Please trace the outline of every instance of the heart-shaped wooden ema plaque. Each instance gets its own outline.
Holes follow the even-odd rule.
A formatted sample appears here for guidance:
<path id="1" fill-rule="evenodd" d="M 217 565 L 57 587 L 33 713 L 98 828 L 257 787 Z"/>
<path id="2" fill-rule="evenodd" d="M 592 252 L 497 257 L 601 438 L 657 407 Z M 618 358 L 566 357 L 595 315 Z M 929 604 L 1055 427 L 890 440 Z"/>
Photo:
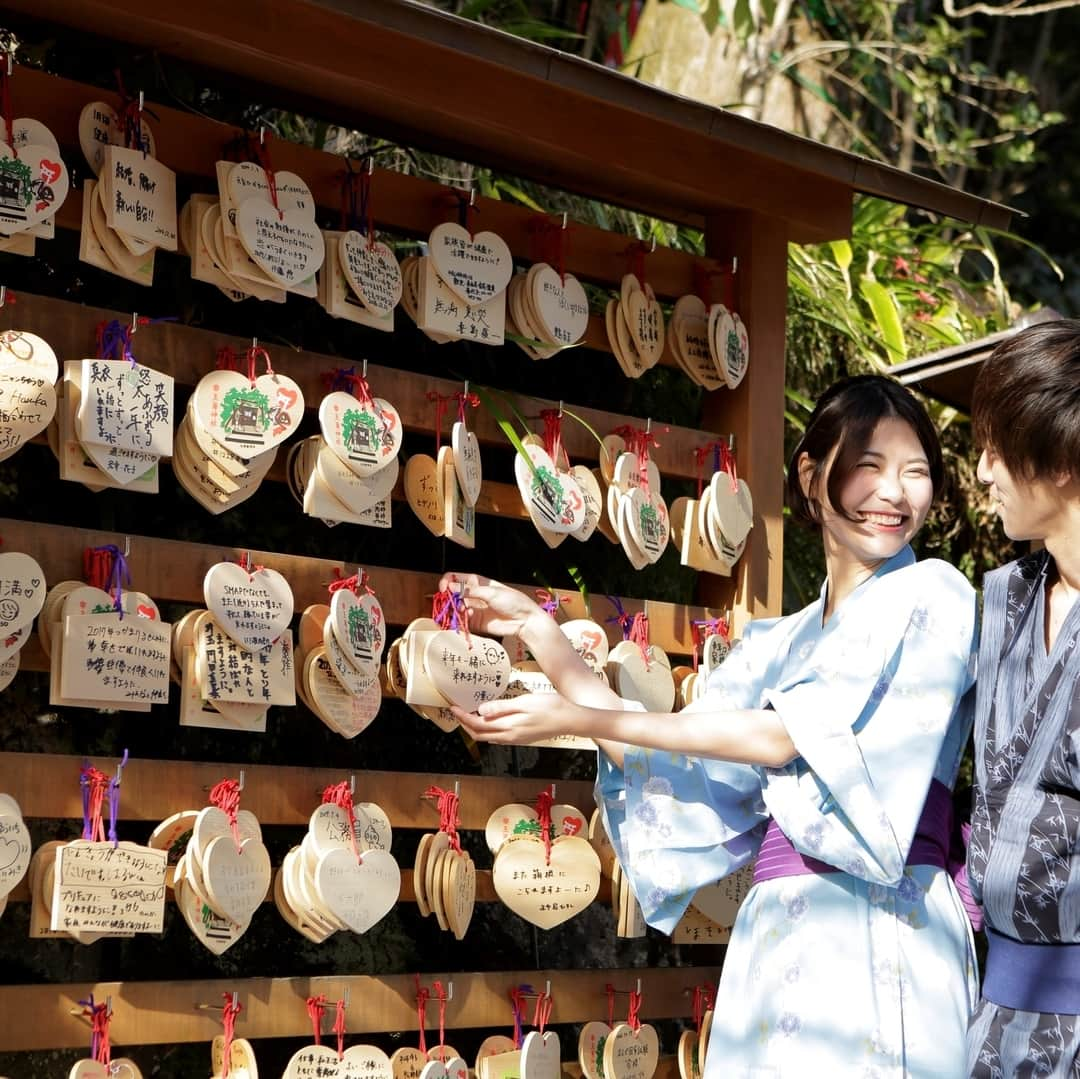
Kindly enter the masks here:
<path id="1" fill-rule="evenodd" d="M 69 189 L 69 176 L 66 166 L 54 148 L 38 145 L 21 146 L 17 158 L 6 144 L 0 143 L 0 160 L 4 174 L 8 181 L 5 190 L 5 197 L 0 207 L 0 234 L 9 235 L 27 230 L 54 215 L 66 199 Z"/>
<path id="2" fill-rule="evenodd" d="M 344 391 L 334 391 L 323 398 L 319 410 L 320 427 L 325 442 L 346 466 L 360 476 L 369 476 L 388 465 L 400 450 L 402 434 L 398 413 L 389 402 L 376 396 L 368 403 Z"/>
<path id="3" fill-rule="evenodd" d="M 320 856 L 315 875 L 315 886 L 328 910 L 352 931 L 359 934 L 365 933 L 388 913 L 399 899 L 401 881 L 400 870 L 395 859 L 386 851 L 374 850 L 364 853 L 359 863 L 352 852 L 344 849 L 331 850 Z"/>
<path id="4" fill-rule="evenodd" d="M 210 436 L 244 460 L 249 461 L 284 442 L 298 427 L 304 411 L 304 398 L 299 386 L 292 379 L 276 373 L 259 376 L 254 383 L 238 372 L 215 370 L 201 379 L 194 393 L 194 416 Z"/>
<path id="5" fill-rule="evenodd" d="M 532 268 L 529 275 L 530 295 L 535 313 L 547 338 L 563 347 L 574 345 L 586 334 L 589 321 L 589 304 L 584 288 L 573 275 L 566 274 L 564 279 L 550 266 L 542 264 Z"/>
<path id="6" fill-rule="evenodd" d="M 97 1061 L 89 1059 L 84 1059 L 77 1062 L 71 1069 L 69 1073 L 69 1079 L 109 1079 L 109 1071 L 105 1065 Z"/>
<path id="7" fill-rule="evenodd" d="M 513 257 L 506 243 L 496 233 L 485 231 L 471 236 L 465 228 L 453 223 L 443 223 L 432 230 L 429 239 L 429 252 L 439 276 L 450 290 L 467 303 L 476 304 L 493 299 L 505 290 L 513 273 Z"/>
<path id="8" fill-rule="evenodd" d="M 603 1053 L 604 1079 L 651 1079 L 659 1060 L 659 1042 L 655 1028 L 648 1024 L 642 1024 L 636 1032 L 626 1023 L 615 1025 L 605 1044 Z"/>
<path id="9" fill-rule="evenodd" d="M 482 702 L 497 699 L 503 695 L 509 682 L 511 667 L 509 657 L 502 645 L 493 639 L 472 635 L 467 639 L 463 633 L 447 630 L 435 634 L 428 640 L 424 651 L 423 662 L 428 676 L 438 692 L 450 703 L 473 713 Z"/>
<path id="10" fill-rule="evenodd" d="M 624 308 L 629 333 L 635 347 L 642 358 L 651 367 L 657 363 L 664 350 L 665 332 L 663 314 L 659 305 L 654 298 L 641 291 L 637 291 L 630 294 L 629 302 Z"/>
<path id="11" fill-rule="evenodd" d="M 423 1069 L 428 1062 L 425 1054 L 415 1047 L 403 1047 L 394 1051 L 390 1058 L 394 1079 L 418 1079 Z"/>
<path id="12" fill-rule="evenodd" d="M 532 1031 L 524 1037 L 521 1050 L 521 1079 L 561 1079 L 562 1070 L 561 1063 L 561 1047 L 558 1035 L 552 1031 L 543 1032 Z"/>
<path id="13" fill-rule="evenodd" d="M 28 370 L 12 364 L 3 364 L 0 368 L 0 412 L 3 416 L 0 426 L 0 460 L 10 457 L 24 445 L 45 430 L 53 420 L 57 407 L 56 391 L 52 383 Z"/>
<path id="14" fill-rule="evenodd" d="M 327 445 L 323 442 L 318 454 L 315 467 L 319 477 L 326 485 L 334 496 L 355 514 L 362 514 L 389 497 L 398 479 L 400 468 L 398 457 L 394 457 L 384 466 L 365 476 L 358 475 Z"/>
<path id="15" fill-rule="evenodd" d="M 670 661 L 665 652 L 657 646 L 647 646 L 648 664 L 643 656 L 640 647 L 634 642 L 622 641 L 611 650 L 609 664 L 614 670 L 612 681 L 613 687 L 620 696 L 639 701 L 647 711 L 665 713 L 670 711 L 674 703 L 674 682 L 671 671 Z"/>
<path id="16" fill-rule="evenodd" d="M 267 895 L 271 882 L 272 870 L 268 851 L 260 840 L 250 839 L 242 841 L 238 851 L 232 835 L 216 837 L 207 847 L 202 860 L 203 877 L 210 900 L 217 911 L 238 925 L 247 923 Z"/>
<path id="17" fill-rule="evenodd" d="M 0 331 L 0 366 L 6 369 L 14 368 L 17 373 L 41 379 L 52 385 L 56 383 L 60 373 L 58 361 L 54 350 L 43 338 L 27 331 L 16 329 Z"/>
<path id="18" fill-rule="evenodd" d="M 413 511 L 429 531 L 436 536 L 443 536 L 446 530 L 445 507 L 438 475 L 438 466 L 436 460 L 425 454 L 413 454 L 406 463 L 404 479 L 406 498 Z"/>
<path id="19" fill-rule="evenodd" d="M 250 924 L 250 919 L 238 924 L 220 915 L 202 901 L 194 890 L 186 886 L 182 878 L 178 877 L 174 890 L 176 903 L 184 920 L 195 937 L 214 955 L 221 955 L 245 933 Z"/>
<path id="20" fill-rule="evenodd" d="M 282 1079 L 313 1079 L 317 1076 L 321 1079 L 340 1079 L 341 1073 L 337 1051 L 329 1046 L 312 1044 L 302 1047 L 289 1060 L 282 1075 Z"/>
<path id="21" fill-rule="evenodd" d="M 20 815 L 3 812 L 4 807 L 0 807 L 0 898 L 5 897 L 24 876 L 29 866 L 31 857 L 31 842 L 28 830 Z"/>
<path id="22" fill-rule="evenodd" d="M 749 362 L 749 343 L 746 328 L 738 314 L 732 312 L 730 316 L 730 325 L 725 325 L 726 335 L 724 342 L 724 374 L 729 388 L 735 389 L 745 376 Z"/>
<path id="23" fill-rule="evenodd" d="M 470 507 L 474 507 L 482 489 L 482 466 L 479 443 L 475 434 L 469 431 L 463 422 L 457 420 L 452 427 L 451 439 L 454 467 L 462 494 Z"/>
<path id="24" fill-rule="evenodd" d="M 542 447 L 526 443 L 523 448 L 528 456 L 528 461 L 519 452 L 514 459 L 515 478 L 524 504 L 537 527 L 558 534 L 567 534 L 577 532 L 585 524 L 586 510 L 585 501 L 576 482 L 569 473 L 557 470 L 551 458 Z"/>
<path id="25" fill-rule="evenodd" d="M 325 243 L 321 232 L 311 219 L 300 210 L 278 211 L 271 203 L 253 198 L 241 203 L 236 210 L 235 225 L 238 238 L 253 261 L 285 289 L 297 286 L 312 276 L 322 265 L 325 254 Z"/>
<path id="26" fill-rule="evenodd" d="M 753 871 L 751 867 L 746 867 L 714 883 L 698 889 L 690 901 L 691 905 L 717 924 L 724 927 L 733 926 L 738 910 L 753 884 Z"/>
<path id="27" fill-rule="evenodd" d="M 500 848 L 493 867 L 493 885 L 503 903 L 532 924 L 544 929 L 553 928 L 586 908 L 596 898 L 600 880 L 599 858 L 586 839 L 576 837 L 558 837 L 552 842 L 550 862 L 546 861 L 544 844 L 538 839 L 522 837 L 509 840 Z"/>
<path id="28" fill-rule="evenodd" d="M 578 1062 L 586 1079 L 603 1079 L 603 1049 L 612 1029 L 607 1023 L 592 1021 L 583 1025 L 578 1042 Z"/>
<path id="29" fill-rule="evenodd" d="M 47 592 L 44 572 L 34 558 L 21 552 L 0 553 L 0 633 L 7 633 L 30 624 L 42 610 Z"/>
<path id="30" fill-rule="evenodd" d="M 670 536 L 670 522 L 666 504 L 657 489 L 651 489 L 647 495 L 643 487 L 634 488 L 627 496 L 630 506 L 627 516 L 630 532 L 636 546 L 645 556 L 650 563 L 655 563 L 662 555 L 668 544 Z"/>
<path id="31" fill-rule="evenodd" d="M 338 1065 L 337 1079 L 394 1079 L 394 1070 L 389 1057 L 380 1048 L 370 1045 L 354 1045 L 345 1050 L 344 1056 Z"/>
<path id="32" fill-rule="evenodd" d="M 602 672 L 607 662 L 609 654 L 609 643 L 605 632 L 601 626 L 588 619 L 574 619 L 560 625 L 560 629 L 578 654 L 593 671 Z"/>
<path id="33" fill-rule="evenodd" d="M 358 594 L 347 588 L 339 588 L 334 594 L 331 601 L 331 617 L 334 635 L 346 659 L 362 675 L 370 677 L 376 674 L 381 663 L 385 644 L 385 622 L 381 605 L 375 596 L 368 594 Z"/>
<path id="34" fill-rule="evenodd" d="M 220 627 L 236 642 L 250 651 L 261 652 L 272 646 L 289 626 L 293 613 L 293 594 L 287 579 L 277 571 L 263 567 L 249 573 L 236 563 L 222 562 L 213 566 L 205 575 L 203 588 L 205 602 Z"/>
<path id="35" fill-rule="evenodd" d="M 402 298 L 402 277 L 400 267 L 392 250 L 385 244 L 379 241 L 369 242 L 369 238 L 354 230 L 345 233 L 339 241 L 338 254 L 342 270 L 350 286 L 367 308 L 379 315 L 388 315 Z"/>
<path id="36" fill-rule="evenodd" d="M 714 474 L 710 483 L 710 491 L 712 495 L 712 512 L 724 536 L 732 545 L 737 546 L 746 538 L 753 525 L 753 504 L 751 492 L 744 479 L 737 479 L 734 491 L 730 474 L 723 469 Z"/>
<path id="37" fill-rule="evenodd" d="M 143 1075 L 137 1064 L 129 1058 L 123 1057 L 118 1058 L 112 1058 L 109 1069 L 110 1079 L 143 1079 Z"/>

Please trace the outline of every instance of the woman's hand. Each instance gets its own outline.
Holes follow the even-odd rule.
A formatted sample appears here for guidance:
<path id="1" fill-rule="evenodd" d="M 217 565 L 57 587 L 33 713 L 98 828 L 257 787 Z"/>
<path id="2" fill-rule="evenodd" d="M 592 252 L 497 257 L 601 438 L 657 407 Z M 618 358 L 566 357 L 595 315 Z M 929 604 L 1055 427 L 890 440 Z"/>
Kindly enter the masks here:
<path id="1" fill-rule="evenodd" d="M 440 590 L 460 591 L 469 614 L 469 627 L 479 633 L 499 637 L 510 635 L 522 636 L 530 619 L 538 615 L 547 617 L 536 602 L 521 592 L 493 580 L 473 574 L 462 576 L 447 573 L 439 582 Z"/>
<path id="2" fill-rule="evenodd" d="M 592 710 L 575 704 L 560 695 L 547 693 L 540 694 L 533 693 L 483 703 L 477 713 L 470 713 L 456 707 L 452 709 L 454 715 L 474 739 L 493 743 L 519 745 L 548 739 L 561 735 L 589 735 L 588 728 Z"/>

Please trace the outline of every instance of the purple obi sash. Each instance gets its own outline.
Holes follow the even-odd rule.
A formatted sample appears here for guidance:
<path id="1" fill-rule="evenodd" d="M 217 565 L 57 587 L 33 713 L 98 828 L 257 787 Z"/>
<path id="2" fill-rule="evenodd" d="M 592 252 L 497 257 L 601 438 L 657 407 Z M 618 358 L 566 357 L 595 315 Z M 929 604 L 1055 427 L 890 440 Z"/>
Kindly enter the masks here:
<path id="1" fill-rule="evenodd" d="M 947 867 L 952 817 L 952 794 L 945 785 L 934 779 L 931 784 L 907 859 L 906 865 L 931 865 L 943 869 Z M 770 819 L 755 865 L 753 879 L 754 883 L 790 876 L 843 872 L 840 868 L 805 855 L 797 851 L 774 819 Z"/>
<path id="2" fill-rule="evenodd" d="M 1080 1014 L 1080 945 L 1071 943 L 1034 943 L 1020 942 L 988 928 L 987 937 L 989 946 L 982 992 L 983 998 L 1001 1006 L 1022 1011 L 1070 1015 Z"/>

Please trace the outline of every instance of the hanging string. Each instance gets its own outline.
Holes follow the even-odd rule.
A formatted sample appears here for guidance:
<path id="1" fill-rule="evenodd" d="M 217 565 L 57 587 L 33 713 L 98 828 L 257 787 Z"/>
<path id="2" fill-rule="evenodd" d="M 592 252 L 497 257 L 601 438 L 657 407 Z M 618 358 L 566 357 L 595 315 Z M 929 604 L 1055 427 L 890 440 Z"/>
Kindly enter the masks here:
<path id="1" fill-rule="evenodd" d="M 554 799 L 552 787 L 550 786 L 539 792 L 535 805 L 541 837 L 545 847 L 545 864 L 550 864 L 552 841 L 552 818 L 551 811 Z"/>
<path id="2" fill-rule="evenodd" d="M 427 988 L 420 985 L 419 975 L 415 975 L 416 995 L 419 1029 L 419 1050 L 426 1059 L 427 1055 L 426 1035 L 425 1031 L 426 1023 L 426 1011 L 427 1003 L 430 997 L 430 992 Z"/>
<path id="3" fill-rule="evenodd" d="M 729 474 L 732 493 L 736 493 L 738 489 L 738 481 L 734 454 L 726 441 L 720 440 L 717 444 L 717 454 L 718 460 L 716 469 L 718 472 L 721 468 Z"/>
<path id="4" fill-rule="evenodd" d="M 447 996 L 443 987 L 441 981 L 434 981 L 433 986 L 439 1005 L 439 1061 L 445 1065 L 446 1061 L 445 1030 L 445 1016 Z"/>
<path id="5" fill-rule="evenodd" d="M 238 360 L 235 351 L 229 346 L 223 346 L 217 350 L 215 364 L 215 370 L 237 371 L 238 367 Z"/>
<path id="6" fill-rule="evenodd" d="M 461 632 L 472 647 L 469 626 L 469 613 L 461 593 L 456 591 L 444 590 L 436 593 L 433 598 L 432 619 L 439 624 L 442 629 L 447 629 L 457 632 Z"/>
<path id="7" fill-rule="evenodd" d="M 477 394 L 464 391 L 459 391 L 450 396 L 458 401 L 458 421 L 464 424 L 466 423 L 466 417 L 465 410 L 466 404 L 470 407 L 475 408 L 479 406 L 480 400 Z"/>
<path id="8" fill-rule="evenodd" d="M 142 116 L 144 111 L 157 119 L 155 112 L 145 108 L 139 96 L 129 94 L 125 87 L 120 69 L 113 69 L 121 104 L 117 112 L 123 131 L 123 144 L 126 149 L 141 151 L 145 156 L 149 151 L 149 135 L 143 131 Z"/>
<path id="9" fill-rule="evenodd" d="M 605 987 L 607 998 L 608 1027 L 614 1027 L 614 1015 L 616 990 L 613 984 L 607 983 Z"/>
<path id="10" fill-rule="evenodd" d="M 321 1024 L 323 1015 L 326 1009 L 326 996 L 321 994 L 317 996 L 309 996 L 306 1001 L 307 1011 L 312 1024 L 314 1044 L 321 1047 Z"/>
<path id="11" fill-rule="evenodd" d="M 355 375 L 355 367 L 347 368 L 336 368 L 330 371 L 323 372 L 320 377 L 327 392 L 352 392 L 352 385 L 349 380 L 351 376 Z"/>
<path id="12" fill-rule="evenodd" d="M 536 589 L 535 593 L 536 599 L 542 610 L 550 615 L 554 618 L 561 606 L 572 601 L 569 596 L 558 597 L 546 589 Z"/>
<path id="13" fill-rule="evenodd" d="M 647 614 L 643 611 L 636 613 L 633 617 L 629 634 L 627 639 L 638 645 L 647 671 L 650 667 L 651 652 L 649 636 L 649 624 Z"/>
<path id="14" fill-rule="evenodd" d="M 116 823 L 119 817 L 121 774 L 129 759 L 128 749 L 124 748 L 123 757 L 117 769 L 116 775 L 111 778 L 108 783 L 109 821 L 108 838 L 115 850 L 118 846 L 118 837 L 116 827 Z"/>
<path id="15" fill-rule="evenodd" d="M 235 1034 L 236 1019 L 243 1008 L 239 1001 L 234 999 L 234 994 L 224 993 L 223 1022 L 224 1033 L 223 1050 L 222 1079 L 229 1079 L 231 1050 Z"/>
<path id="16" fill-rule="evenodd" d="M 106 360 L 128 360 L 133 366 L 135 361 L 130 348 L 132 332 L 130 323 L 123 323 L 118 320 L 114 319 L 107 321 L 101 321 L 96 328 L 96 358 Z"/>
<path id="17" fill-rule="evenodd" d="M 210 803 L 223 811 L 227 816 L 237 851 L 241 851 L 241 843 L 237 819 L 240 802 L 240 789 L 239 782 L 235 779 L 224 779 L 214 786 L 210 792 L 209 799 Z"/>
<path id="18" fill-rule="evenodd" d="M 563 447 L 561 431 L 562 425 L 562 409 L 543 409 L 540 414 L 544 424 L 543 440 L 545 451 L 558 468 L 559 460 L 562 455 Z"/>
<path id="19" fill-rule="evenodd" d="M 246 351 L 248 378 L 252 386 L 255 386 L 256 378 L 257 363 L 261 359 L 265 362 L 267 375 L 272 377 L 274 373 L 268 351 L 264 347 L 253 344 Z"/>
<path id="20" fill-rule="evenodd" d="M 125 558 L 119 547 L 113 544 L 84 549 L 83 567 L 84 575 L 91 586 L 107 592 L 113 600 L 114 610 L 123 618 L 123 605 L 122 600 L 123 588 L 131 586 L 131 577 Z"/>
<path id="21" fill-rule="evenodd" d="M 702 986 L 695 985 L 693 994 L 692 1015 L 694 1024 L 695 1032 L 700 1034 L 704 1011 L 704 996 Z"/>
<path id="22" fill-rule="evenodd" d="M 633 624 L 633 617 L 625 610 L 619 597 L 608 595 L 606 597 L 614 607 L 616 611 L 615 615 L 605 619 L 605 623 L 616 623 L 619 625 L 623 635 L 623 640 L 629 640 L 630 636 L 630 632 Z"/>
<path id="23" fill-rule="evenodd" d="M 531 262 L 544 262 L 554 267 L 559 274 L 561 283 L 565 286 L 566 270 L 566 259 L 568 251 L 571 231 L 567 225 L 564 214 L 561 223 L 543 215 L 534 215 L 526 225 L 531 238 Z"/>
<path id="24" fill-rule="evenodd" d="M 90 1020 L 91 1035 L 90 1046 L 90 1059 L 108 1067 L 111 1063 L 111 1050 L 109 1029 L 111 1021 L 111 1012 L 107 1001 L 96 1005 L 92 992 L 87 999 L 76 1002 L 84 1009 L 82 1015 Z"/>
<path id="25" fill-rule="evenodd" d="M 636 241 L 629 246 L 625 252 L 627 258 L 628 272 L 633 273 L 644 290 L 646 284 L 645 261 L 647 255 L 651 252 L 650 246 L 642 241 Z"/>
<path id="26" fill-rule="evenodd" d="M 356 837 L 357 830 L 352 788 L 349 782 L 342 782 L 325 788 L 322 797 L 322 803 L 336 805 L 345 811 L 348 820 L 350 843 L 358 865 L 363 865 L 362 855 Z"/>
<path id="27" fill-rule="evenodd" d="M 359 574 L 343 577 L 340 570 L 335 567 L 334 572 L 335 580 L 329 583 L 328 591 L 331 596 L 341 589 L 346 588 L 358 595 L 363 591 L 367 595 L 375 595 L 374 590 L 370 587 L 369 576 L 366 570 L 360 570 Z"/>
<path id="28" fill-rule="evenodd" d="M 253 563 L 250 552 L 245 550 L 236 561 L 236 564 L 250 576 L 254 576 L 265 568 L 262 564 Z"/>
<path id="29" fill-rule="evenodd" d="M 633 1032 L 636 1034 L 640 1028 L 641 1024 L 640 1019 L 640 1011 L 642 1003 L 642 994 L 635 990 L 629 992 L 629 1001 L 627 1022 Z"/>
<path id="30" fill-rule="evenodd" d="M 462 851 L 458 830 L 460 823 L 458 811 L 460 803 L 460 797 L 451 790 L 445 790 L 436 786 L 430 786 L 424 794 L 425 798 L 436 799 L 440 816 L 439 830 L 448 836 L 451 848 L 458 853 Z"/>
<path id="31" fill-rule="evenodd" d="M 513 1014 L 513 1041 L 516 1049 L 520 1049 L 523 1041 L 523 1031 L 522 1026 L 525 1007 L 526 995 L 530 988 L 526 986 L 515 986 L 510 989 L 508 994 L 511 1001 Z"/>
<path id="32" fill-rule="evenodd" d="M 276 174 L 273 168 L 269 148 L 270 135 L 262 128 L 256 143 L 253 136 L 249 136 L 256 160 L 263 169 L 266 177 L 271 203 L 278 212 L 279 219 L 283 219 L 284 214 L 279 205 L 277 189 Z"/>
<path id="33" fill-rule="evenodd" d="M 452 395 L 443 395 L 435 391 L 428 391 L 427 400 L 435 403 L 435 451 L 437 455 L 441 445 L 441 433 L 448 403 L 452 399 Z"/>
<path id="34" fill-rule="evenodd" d="M 541 1035 L 543 1035 L 546 1025 L 550 1018 L 553 1004 L 553 996 L 543 993 L 538 996 L 535 1010 L 533 1024 Z"/>
<path id="35" fill-rule="evenodd" d="M 83 826 L 82 839 L 92 842 L 104 842 L 106 837 L 102 820 L 102 807 L 109 784 L 109 777 L 87 761 L 84 761 L 80 769 L 80 785 L 82 793 L 83 813 Z"/>
<path id="36" fill-rule="evenodd" d="M 346 1033 L 346 1016 L 345 1011 L 346 1007 L 344 999 L 339 998 L 336 1003 L 336 1011 L 333 1032 L 336 1036 L 337 1040 L 337 1050 L 339 1061 L 343 1058 L 344 1052 L 344 1041 Z"/>

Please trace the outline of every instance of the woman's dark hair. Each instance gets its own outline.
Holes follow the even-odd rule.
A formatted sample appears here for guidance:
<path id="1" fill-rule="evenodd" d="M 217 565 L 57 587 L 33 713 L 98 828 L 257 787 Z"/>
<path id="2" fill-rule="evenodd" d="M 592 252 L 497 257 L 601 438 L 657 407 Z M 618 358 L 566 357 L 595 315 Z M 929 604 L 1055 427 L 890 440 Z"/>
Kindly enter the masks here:
<path id="1" fill-rule="evenodd" d="M 1067 474 L 1080 479 L 1080 320 L 1065 319 L 1041 323 L 1019 332 L 997 346 L 980 368 L 974 385 L 972 408 L 973 431 L 978 444 L 994 452 L 1013 475 L 1028 481 Z"/>
<path id="2" fill-rule="evenodd" d="M 830 504 L 836 512 L 852 519 L 842 508 L 840 495 L 847 479 L 867 448 L 877 425 L 883 419 L 895 417 L 907 423 L 916 434 L 926 455 L 935 496 L 944 482 L 944 465 L 937 432 L 920 402 L 895 380 L 879 375 L 862 375 L 841 379 L 829 387 L 818 400 L 803 435 L 790 458 L 787 475 L 787 498 L 794 519 L 814 529 L 820 529 L 819 503 L 823 480 Z M 811 496 L 804 494 L 799 475 L 798 462 L 804 452 L 815 466 L 809 487 Z M 826 478 L 824 474 L 827 461 L 834 448 L 838 451 Z"/>

